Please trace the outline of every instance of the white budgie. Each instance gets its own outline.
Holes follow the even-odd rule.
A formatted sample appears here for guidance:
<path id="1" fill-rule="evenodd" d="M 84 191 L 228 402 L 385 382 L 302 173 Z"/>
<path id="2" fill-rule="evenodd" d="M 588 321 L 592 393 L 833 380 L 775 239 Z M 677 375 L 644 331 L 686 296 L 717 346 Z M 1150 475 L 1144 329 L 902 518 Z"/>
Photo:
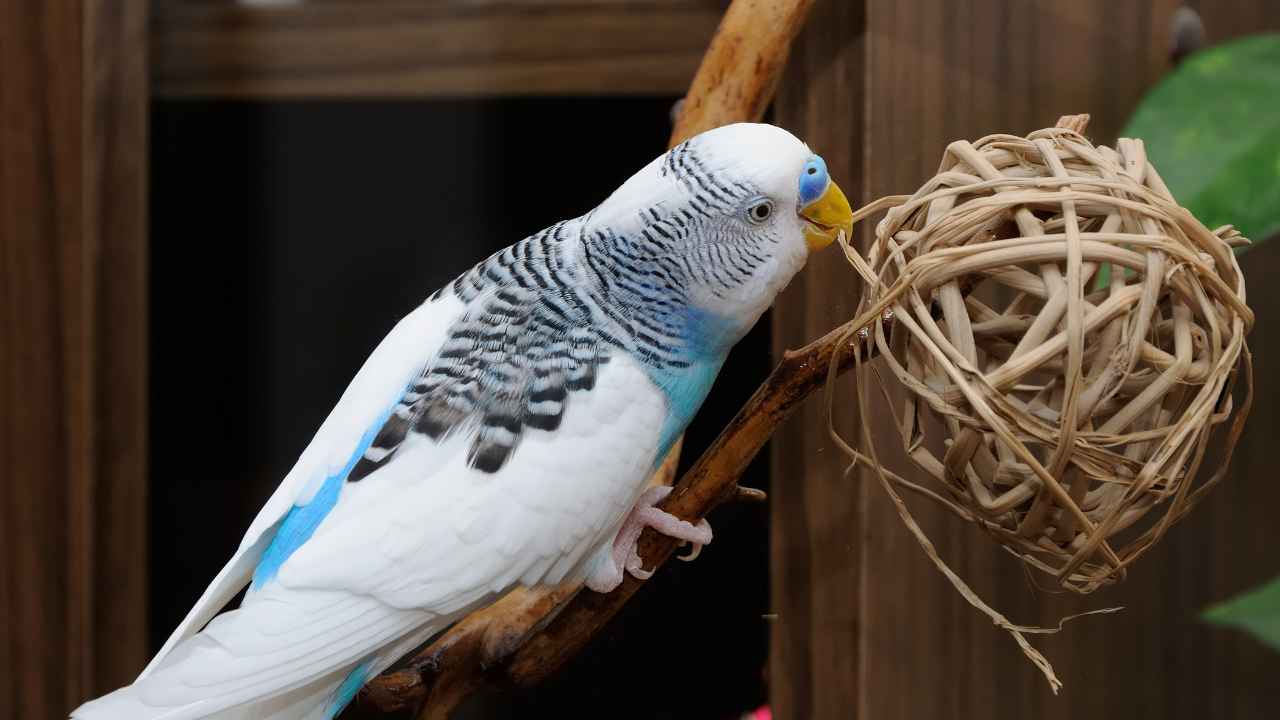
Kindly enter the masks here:
<path id="1" fill-rule="evenodd" d="M 557 224 L 489 257 L 435 294 L 400 322 L 370 356 L 299 459 L 252 523 L 241 545 L 135 683 L 76 709 L 72 717 L 88 720 L 183 720 L 193 718 L 334 718 L 366 681 L 455 620 L 517 586 L 584 580 L 593 590 L 609 592 L 628 570 L 640 576 L 634 543 L 644 524 L 696 544 L 710 541 L 710 528 L 683 523 L 651 506 L 659 494 L 644 492 L 646 481 L 699 407 L 731 347 L 745 334 L 815 249 L 827 245 L 851 224 L 850 206 L 819 158 L 788 132 L 763 124 L 736 124 L 704 133 L 658 157 L 587 215 Z M 217 614 L 247 583 L 251 586 L 239 609 Z"/>

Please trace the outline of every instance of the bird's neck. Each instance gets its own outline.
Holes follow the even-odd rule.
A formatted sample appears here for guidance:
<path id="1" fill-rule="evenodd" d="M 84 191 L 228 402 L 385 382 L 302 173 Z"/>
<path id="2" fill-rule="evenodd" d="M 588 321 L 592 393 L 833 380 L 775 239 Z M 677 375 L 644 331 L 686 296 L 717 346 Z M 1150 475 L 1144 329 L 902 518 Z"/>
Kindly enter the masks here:
<path id="1" fill-rule="evenodd" d="M 578 229 L 574 254 L 583 282 L 590 286 L 608 315 L 634 343 L 637 356 L 649 364 L 678 367 L 709 360 L 718 363 L 749 328 L 749 323 L 700 307 L 692 288 L 691 270 L 679 245 L 693 228 L 650 217 L 648 222 L 643 222 L 622 232 L 610 228 L 593 230 L 588 222 L 583 221 Z"/>
<path id="2" fill-rule="evenodd" d="M 659 451 L 653 462 L 660 463 L 705 399 L 731 347 L 747 332 L 753 319 L 730 318 L 698 306 L 692 287 L 691 269 L 685 259 L 690 255 L 680 247 L 696 229 L 691 218 L 665 219 L 657 212 L 642 213 L 640 222 L 626 229 L 592 229 L 588 218 L 579 221 L 570 250 L 583 283 L 589 287 L 618 334 L 627 338 L 627 351 L 641 362 L 653 383 L 667 397 L 668 415 L 660 431 Z"/>

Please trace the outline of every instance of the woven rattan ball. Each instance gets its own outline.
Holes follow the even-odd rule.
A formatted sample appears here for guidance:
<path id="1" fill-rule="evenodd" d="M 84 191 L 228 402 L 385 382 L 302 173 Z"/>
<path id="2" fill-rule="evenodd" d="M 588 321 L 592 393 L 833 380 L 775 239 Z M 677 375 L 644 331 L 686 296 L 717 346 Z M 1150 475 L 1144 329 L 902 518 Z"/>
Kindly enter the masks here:
<path id="1" fill-rule="evenodd" d="M 948 146 L 938 173 L 910 198 L 900 198 L 878 226 L 862 272 L 866 280 L 860 309 L 893 317 L 869 328 L 871 341 L 905 390 L 905 403 L 893 402 L 903 442 L 912 461 L 930 477 L 916 488 L 982 527 L 1008 550 L 1070 589 L 1086 593 L 1116 579 L 1221 479 L 1250 403 L 1232 395 L 1238 373 L 1251 374 L 1245 336 L 1252 323 L 1242 275 L 1231 246 L 1244 241 L 1228 226 L 1211 232 L 1175 202 L 1138 141 L 1121 139 L 1116 150 L 1093 145 L 1067 123 L 1027 136 L 992 135 L 973 143 L 960 141 Z M 1214 471 L 1197 472 L 1213 439 Z"/>

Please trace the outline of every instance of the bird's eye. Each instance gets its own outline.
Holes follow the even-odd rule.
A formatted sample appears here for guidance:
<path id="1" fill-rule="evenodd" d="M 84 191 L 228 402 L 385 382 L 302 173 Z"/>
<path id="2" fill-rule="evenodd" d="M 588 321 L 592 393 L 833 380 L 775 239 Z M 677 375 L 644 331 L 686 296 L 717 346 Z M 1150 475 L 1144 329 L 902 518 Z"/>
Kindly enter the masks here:
<path id="1" fill-rule="evenodd" d="M 751 206 L 748 210 L 748 216 L 751 221 L 755 223 L 761 223 L 768 219 L 772 213 L 773 207 L 770 201 L 765 200 Z"/>

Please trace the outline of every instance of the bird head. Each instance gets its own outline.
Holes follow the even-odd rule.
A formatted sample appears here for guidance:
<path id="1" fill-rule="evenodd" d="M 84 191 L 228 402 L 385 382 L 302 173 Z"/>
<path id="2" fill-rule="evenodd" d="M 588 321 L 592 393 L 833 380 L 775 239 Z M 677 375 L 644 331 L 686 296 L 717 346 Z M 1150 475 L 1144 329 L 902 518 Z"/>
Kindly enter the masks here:
<path id="1" fill-rule="evenodd" d="M 678 289 L 684 303 L 700 317 L 715 318 L 720 337 L 707 340 L 730 345 L 746 332 L 805 263 L 810 253 L 824 248 L 852 227 L 852 211 L 844 193 L 829 176 L 824 160 L 788 131 L 766 124 L 742 123 L 725 126 L 697 135 L 656 159 L 624 184 L 588 217 L 588 229 L 626 238 L 626 254 L 634 264 L 643 262 L 657 284 Z"/>

